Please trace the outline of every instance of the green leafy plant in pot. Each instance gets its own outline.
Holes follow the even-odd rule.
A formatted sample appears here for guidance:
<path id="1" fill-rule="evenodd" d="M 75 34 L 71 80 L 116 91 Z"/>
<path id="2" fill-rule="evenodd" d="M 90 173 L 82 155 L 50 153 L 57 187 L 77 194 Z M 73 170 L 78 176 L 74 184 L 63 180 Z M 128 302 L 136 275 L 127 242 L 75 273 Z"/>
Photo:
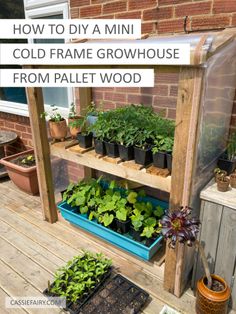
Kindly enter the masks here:
<path id="1" fill-rule="evenodd" d="M 43 112 L 40 117 L 45 119 L 48 115 L 49 117 L 49 133 L 53 140 L 59 140 L 64 141 L 67 135 L 67 125 L 66 121 L 62 116 L 60 113 L 58 108 L 54 105 L 53 106 L 52 104 L 50 113 L 46 112 Z"/>
<path id="2" fill-rule="evenodd" d="M 78 120 L 78 124 L 80 127 L 80 131 L 77 135 L 77 137 L 80 147 L 84 148 L 88 148 L 92 147 L 93 134 L 90 131 L 90 129 L 87 122 L 87 115 L 85 115 L 82 119 Z"/>
<path id="3" fill-rule="evenodd" d="M 196 314 L 209 314 L 213 313 L 222 314 L 226 314 L 230 297 L 230 291 L 229 287 L 223 278 L 214 274 L 211 274 L 209 268 L 207 260 L 202 246 L 197 239 L 197 234 L 199 231 L 199 226 L 200 222 L 197 218 L 191 217 L 192 209 L 186 206 L 187 207 L 180 207 L 178 210 L 170 211 L 161 219 L 161 231 L 169 243 L 169 247 L 175 249 L 177 242 L 193 246 L 199 251 L 200 255 L 206 275 L 198 281 L 197 285 L 196 306 Z"/>
<path id="4" fill-rule="evenodd" d="M 166 137 L 161 135 L 157 135 L 154 140 L 154 144 L 152 148 L 153 158 L 153 162 L 154 166 L 159 168 L 163 169 L 167 168 L 167 161 L 166 154 L 172 151 L 173 143 L 173 138 L 171 137 Z"/>
<path id="5" fill-rule="evenodd" d="M 147 165 L 151 163 L 152 163 L 153 159 L 152 158 L 152 147 L 149 141 L 152 135 L 152 130 L 145 129 L 141 129 L 136 132 L 136 137 L 134 143 L 135 143 L 134 152 L 135 162 L 138 164 L 146 166 Z"/>
<path id="6" fill-rule="evenodd" d="M 236 132 L 232 134 L 229 139 L 226 152 L 220 157 L 217 164 L 219 168 L 226 171 L 228 175 L 232 173 L 236 168 Z"/>
<path id="7" fill-rule="evenodd" d="M 103 117 L 104 139 L 106 151 L 107 156 L 115 158 L 119 156 L 118 146 L 116 140 L 117 130 L 118 132 L 119 126 L 120 128 L 119 122 L 116 118 L 116 116 L 117 112 L 113 111 L 109 111 L 105 113 L 104 112 Z"/>
<path id="8" fill-rule="evenodd" d="M 104 126 L 104 114 L 103 112 L 99 112 L 96 120 L 94 123 L 89 125 L 89 129 L 94 135 L 94 142 L 95 152 L 98 154 L 103 156 L 106 155 L 105 143 L 104 141 L 106 136 L 106 132 L 103 126 Z"/>
<path id="9" fill-rule="evenodd" d="M 80 120 L 84 119 L 76 113 L 76 108 L 74 103 L 72 102 L 70 106 L 70 109 L 68 117 L 68 124 L 70 131 L 71 136 L 72 138 L 76 138 L 77 135 L 80 131 L 80 127 L 81 125 Z"/>

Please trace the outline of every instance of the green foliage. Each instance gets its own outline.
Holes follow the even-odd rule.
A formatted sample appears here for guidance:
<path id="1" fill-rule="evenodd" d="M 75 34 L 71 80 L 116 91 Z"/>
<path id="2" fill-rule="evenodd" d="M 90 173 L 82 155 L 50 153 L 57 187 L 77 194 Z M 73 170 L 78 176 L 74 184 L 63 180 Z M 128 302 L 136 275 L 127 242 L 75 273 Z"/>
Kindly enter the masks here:
<path id="1" fill-rule="evenodd" d="M 70 108 L 68 118 L 73 119 L 77 117 L 76 108 L 75 104 L 74 103 L 73 101 L 70 106 Z"/>
<path id="2" fill-rule="evenodd" d="M 46 112 L 43 112 L 40 117 L 45 119 L 48 115 L 50 119 L 50 121 L 55 122 L 59 122 L 65 119 L 61 116 L 61 115 L 58 110 L 59 110 L 54 103 L 52 106 L 51 104 L 51 109 L 50 113 Z"/>
<path id="3" fill-rule="evenodd" d="M 29 166 L 35 165 L 35 156 L 31 154 L 30 154 L 26 156 L 20 161 L 21 164 Z"/>
<path id="4" fill-rule="evenodd" d="M 234 161 L 233 160 L 235 159 L 236 155 L 236 132 L 234 133 L 230 136 L 227 148 L 227 152 L 228 160 Z"/>
<path id="5" fill-rule="evenodd" d="M 95 132 L 96 136 L 99 140 L 104 140 L 117 143 L 128 147 L 134 145 L 143 149 L 150 145 L 157 136 L 158 135 L 165 137 L 174 137 L 174 122 L 163 118 L 153 112 L 152 108 L 141 105 L 130 105 L 120 108 L 119 108 L 105 112 L 98 113 L 98 118 L 94 125 L 90 125 L 90 131 Z"/>
<path id="6" fill-rule="evenodd" d="M 108 271 L 112 264 L 111 260 L 107 259 L 101 254 L 93 254 L 89 252 L 85 252 L 83 255 L 75 257 L 71 260 L 65 266 L 58 269 L 54 276 L 54 281 L 53 285 L 49 290 L 49 292 L 54 293 L 58 296 L 65 296 L 68 301 L 76 302 L 80 298 L 94 288 L 100 281 L 104 274 Z"/>
<path id="7" fill-rule="evenodd" d="M 152 151 L 154 154 L 160 152 L 172 152 L 173 149 L 174 139 L 173 137 L 166 137 L 161 135 L 157 135 L 157 136 L 154 140 L 154 144 L 152 148 Z"/>
<path id="8" fill-rule="evenodd" d="M 153 205 L 148 201 L 143 201 L 142 198 L 146 194 L 142 191 L 137 192 L 130 190 L 119 190 L 115 181 L 111 181 L 107 188 L 103 188 L 100 182 L 101 178 L 97 179 L 99 180 L 91 179 L 87 181 L 82 181 L 76 184 L 71 183 L 62 197 L 71 207 L 78 206 L 81 214 L 85 214 L 88 213 L 88 219 L 91 220 L 95 219 L 106 227 L 112 224 L 115 217 L 120 221 L 124 222 L 130 219 L 133 227 L 136 231 L 151 233 L 152 227 L 157 228 L 158 221 L 164 213 L 163 207 L 159 206 L 153 209 Z"/>

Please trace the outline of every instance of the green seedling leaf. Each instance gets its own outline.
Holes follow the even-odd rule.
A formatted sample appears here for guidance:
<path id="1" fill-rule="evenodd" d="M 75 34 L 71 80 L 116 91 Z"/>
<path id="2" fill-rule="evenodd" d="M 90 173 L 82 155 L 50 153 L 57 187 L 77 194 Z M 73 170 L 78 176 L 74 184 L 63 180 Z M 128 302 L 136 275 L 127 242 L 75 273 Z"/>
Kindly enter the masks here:
<path id="1" fill-rule="evenodd" d="M 131 204 L 135 204 L 137 201 L 138 194 L 135 192 L 130 192 L 127 197 L 128 202 Z"/>
<path id="2" fill-rule="evenodd" d="M 154 211 L 154 215 L 157 217 L 162 217 L 164 214 L 164 210 L 161 206 L 157 206 L 155 210 Z"/>

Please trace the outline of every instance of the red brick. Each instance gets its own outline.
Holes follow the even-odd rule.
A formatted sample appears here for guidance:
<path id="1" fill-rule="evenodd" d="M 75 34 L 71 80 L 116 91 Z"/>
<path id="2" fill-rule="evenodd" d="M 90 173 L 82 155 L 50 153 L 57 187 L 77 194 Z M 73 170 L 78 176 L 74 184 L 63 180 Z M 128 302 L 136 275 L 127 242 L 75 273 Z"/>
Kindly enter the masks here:
<path id="1" fill-rule="evenodd" d="M 174 33 L 183 32 L 184 30 L 184 19 L 172 19 L 174 20 L 170 20 L 162 21 L 158 22 L 158 26 L 157 27 L 158 33 L 162 34 L 163 33 Z"/>
<path id="2" fill-rule="evenodd" d="M 5 124 L 6 129 L 7 128 L 14 129 L 15 128 L 14 123 L 13 123 L 6 121 Z"/>
<path id="3" fill-rule="evenodd" d="M 17 125 L 16 123 L 15 128 L 15 129 L 22 132 L 26 132 L 26 127 L 21 125 Z"/>
<path id="4" fill-rule="evenodd" d="M 107 3 L 103 5 L 103 14 L 115 13 L 120 12 L 126 11 L 127 7 L 127 1 L 117 1 L 115 2 Z"/>
<path id="5" fill-rule="evenodd" d="M 171 87 L 170 85 L 170 96 L 172 96 L 177 97 L 178 93 L 178 86 L 176 86 L 172 85 Z"/>
<path id="6" fill-rule="evenodd" d="M 115 15 L 116 18 L 121 19 L 141 19 L 141 11 L 135 11 L 131 12 L 128 12 L 122 13 Z"/>
<path id="7" fill-rule="evenodd" d="M 161 116 L 166 118 L 167 116 L 167 109 L 166 108 L 154 107 L 153 108 L 155 113 L 160 114 L 158 115 L 162 115 Z"/>
<path id="8" fill-rule="evenodd" d="M 103 100 L 103 92 L 95 90 L 92 90 L 92 92 L 93 98 L 95 102 L 99 100 Z"/>
<path id="9" fill-rule="evenodd" d="M 173 14 L 173 10 L 172 7 L 164 7 L 162 8 L 157 8 L 146 10 L 143 13 L 143 20 L 154 20 L 167 19 L 172 18 Z"/>
<path id="10" fill-rule="evenodd" d="M 102 6 L 100 5 L 92 5 L 88 6 L 80 8 L 80 17 L 83 18 L 90 17 L 94 17 L 98 15 L 101 15 L 102 10 Z"/>
<path id="11" fill-rule="evenodd" d="M 236 14 L 234 14 L 232 18 L 232 26 L 236 26 Z"/>
<path id="12" fill-rule="evenodd" d="M 193 18 L 191 24 L 192 30 L 198 30 L 205 29 L 220 28 L 224 27 L 229 26 L 230 22 L 230 17 L 228 16 L 215 16 L 211 17 L 208 17 L 207 19 L 203 17 L 201 18 Z"/>
<path id="13" fill-rule="evenodd" d="M 174 108 L 176 107 L 177 99 L 173 97 L 166 97 L 154 96 L 154 99 L 153 106 L 159 107 L 163 107 Z"/>
<path id="14" fill-rule="evenodd" d="M 91 0 L 91 4 L 96 4 L 105 3 L 109 1 L 110 2 L 115 1 L 117 0 Z"/>
<path id="15" fill-rule="evenodd" d="M 142 23 L 142 27 L 141 28 L 142 34 L 151 33 L 155 32 L 156 30 L 156 24 L 154 23 L 147 22 L 149 23 Z"/>
<path id="16" fill-rule="evenodd" d="M 116 89 L 114 89 L 118 92 L 131 93 L 136 93 L 136 94 L 140 92 L 140 88 L 138 87 L 116 87 Z"/>
<path id="17" fill-rule="evenodd" d="M 79 18 L 79 9 L 77 8 L 71 8 L 70 11 L 71 18 L 73 19 L 77 18 L 75 19 Z"/>
<path id="18" fill-rule="evenodd" d="M 145 9 L 157 6 L 157 1 L 155 0 L 145 0 L 147 1 L 141 0 L 129 0 L 129 10 Z"/>
<path id="19" fill-rule="evenodd" d="M 155 77 L 155 83 L 160 84 L 176 84 L 178 83 L 179 73 L 175 72 L 159 72 Z"/>
<path id="20" fill-rule="evenodd" d="M 204 14 L 209 14 L 211 9 L 211 2 L 209 1 L 207 2 L 200 2 L 188 4 L 180 5 L 175 8 L 175 13 L 176 17 L 187 16 L 199 15 Z M 209 17 L 205 17 L 206 19 Z"/>
<path id="21" fill-rule="evenodd" d="M 153 99 L 152 95 L 138 95 L 130 94 L 132 95 L 128 95 L 128 103 L 133 104 L 138 104 L 151 105 L 152 103 L 152 99 Z"/>
<path id="22" fill-rule="evenodd" d="M 184 3 L 191 2 L 191 0 L 159 0 L 158 2 L 158 6 L 173 5 Z"/>
<path id="23" fill-rule="evenodd" d="M 97 19 L 114 19 L 114 14 L 109 14 L 107 15 L 102 15 L 98 17 L 95 18 Z"/>
<path id="24" fill-rule="evenodd" d="M 141 88 L 141 93 L 145 94 L 149 94 L 155 96 L 155 95 L 164 96 L 168 96 L 168 85 L 158 85 L 152 88 Z"/>
<path id="25" fill-rule="evenodd" d="M 70 6 L 71 8 L 75 7 L 79 7 L 83 6 L 90 5 L 90 0 L 70 0 Z"/>
<path id="26" fill-rule="evenodd" d="M 175 120 L 176 118 L 176 110 L 174 109 L 170 109 L 168 108 L 167 118 L 170 119 L 171 119 Z"/>
<path id="27" fill-rule="evenodd" d="M 22 133 L 22 138 L 24 139 L 28 139 L 32 140 L 32 135 L 27 133 Z"/>
<path id="28" fill-rule="evenodd" d="M 236 12 L 236 1 L 234 0 L 215 0 L 213 6 L 213 14 L 228 13 Z"/>

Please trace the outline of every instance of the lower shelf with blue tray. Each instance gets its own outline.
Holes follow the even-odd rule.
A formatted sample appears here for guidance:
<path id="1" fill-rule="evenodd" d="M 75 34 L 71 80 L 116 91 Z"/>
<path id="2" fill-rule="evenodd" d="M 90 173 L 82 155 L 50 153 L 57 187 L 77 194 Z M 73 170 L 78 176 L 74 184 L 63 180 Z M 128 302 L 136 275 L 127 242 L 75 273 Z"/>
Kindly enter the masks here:
<path id="1" fill-rule="evenodd" d="M 131 236 L 127 234 L 124 235 L 107 228 L 93 220 L 91 221 L 86 217 L 88 216 L 78 213 L 78 210 L 73 208 L 65 202 L 61 202 L 57 205 L 61 213 L 62 217 L 74 225 L 79 227 L 85 230 L 118 247 L 145 260 L 150 260 L 156 253 L 160 249 L 162 245 L 163 236 L 159 235 L 153 244 L 148 248 L 144 243 L 133 240 Z"/>

